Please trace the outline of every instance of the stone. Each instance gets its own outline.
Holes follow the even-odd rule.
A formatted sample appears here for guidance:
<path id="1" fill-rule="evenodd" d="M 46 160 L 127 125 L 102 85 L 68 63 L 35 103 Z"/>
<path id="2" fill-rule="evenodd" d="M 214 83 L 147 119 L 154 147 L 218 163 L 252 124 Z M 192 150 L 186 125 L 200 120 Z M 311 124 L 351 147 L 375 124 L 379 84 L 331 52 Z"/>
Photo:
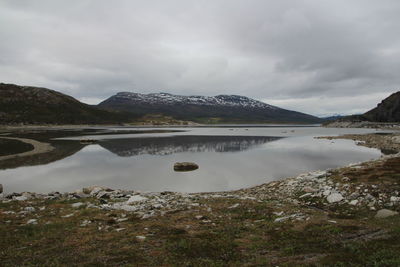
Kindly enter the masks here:
<path id="1" fill-rule="evenodd" d="M 276 222 L 282 222 L 287 220 L 293 217 L 294 216 L 288 215 L 290 216 L 280 217 L 277 218 L 273 221 Z"/>
<path id="2" fill-rule="evenodd" d="M 79 226 L 84 227 L 91 223 L 91 221 L 89 220 L 84 220 L 81 224 L 81 225 Z"/>
<path id="3" fill-rule="evenodd" d="M 147 238 L 144 236 L 136 236 L 136 239 L 139 241 L 143 241 Z"/>
<path id="4" fill-rule="evenodd" d="M 148 198 L 140 196 L 141 195 L 134 195 L 130 197 L 126 202 L 128 204 L 136 202 L 139 202 L 147 200 Z"/>
<path id="5" fill-rule="evenodd" d="M 84 205 L 85 205 L 85 204 L 81 202 L 79 202 L 71 204 L 71 207 L 76 208 L 78 208 Z"/>
<path id="6" fill-rule="evenodd" d="M 306 193 L 304 194 L 299 197 L 300 199 L 303 198 L 307 197 L 312 195 L 312 193 Z"/>
<path id="7" fill-rule="evenodd" d="M 28 212 L 34 212 L 35 210 L 35 208 L 33 207 L 25 207 L 24 210 Z"/>
<path id="8" fill-rule="evenodd" d="M 324 196 L 327 196 L 331 194 L 331 191 L 329 190 L 325 190 L 323 193 Z"/>
<path id="9" fill-rule="evenodd" d="M 303 191 L 307 193 L 313 193 L 317 191 L 317 190 L 309 186 L 307 186 L 303 188 Z"/>
<path id="10" fill-rule="evenodd" d="M 229 209 L 233 209 L 239 207 L 239 205 L 241 204 L 237 203 L 229 207 L 227 208 Z"/>
<path id="11" fill-rule="evenodd" d="M 16 196 L 18 197 L 14 197 L 13 199 L 19 201 L 25 201 L 29 199 L 25 196 Z"/>
<path id="12" fill-rule="evenodd" d="M 31 219 L 29 220 L 28 220 L 26 224 L 37 224 L 37 219 Z"/>
<path id="13" fill-rule="evenodd" d="M 340 202 L 342 199 L 343 201 L 343 196 L 339 193 L 334 193 L 330 194 L 327 198 L 327 200 L 329 203 L 333 203 Z"/>
<path id="14" fill-rule="evenodd" d="M 106 187 L 100 186 L 98 186 L 94 185 L 96 186 L 91 186 L 83 188 L 82 191 L 85 194 L 96 195 L 98 192 L 103 191 L 109 191 L 110 189 Z"/>
<path id="15" fill-rule="evenodd" d="M 97 195 L 96 197 L 99 199 L 101 198 L 108 199 L 110 198 L 110 194 L 108 192 L 104 191 L 100 191 Z"/>
<path id="16" fill-rule="evenodd" d="M 198 169 L 199 167 L 196 163 L 188 162 L 178 162 L 174 164 L 174 171 L 192 171 Z"/>
<path id="17" fill-rule="evenodd" d="M 349 204 L 354 206 L 358 204 L 358 200 L 355 199 L 355 200 L 350 201 Z"/>
<path id="18" fill-rule="evenodd" d="M 391 198 L 390 196 L 390 201 L 393 202 L 400 202 L 400 197 L 392 196 Z"/>
<path id="19" fill-rule="evenodd" d="M 398 212 L 386 209 L 382 209 L 380 210 L 379 210 L 375 216 L 375 218 L 384 218 L 396 215 L 398 214 Z"/>

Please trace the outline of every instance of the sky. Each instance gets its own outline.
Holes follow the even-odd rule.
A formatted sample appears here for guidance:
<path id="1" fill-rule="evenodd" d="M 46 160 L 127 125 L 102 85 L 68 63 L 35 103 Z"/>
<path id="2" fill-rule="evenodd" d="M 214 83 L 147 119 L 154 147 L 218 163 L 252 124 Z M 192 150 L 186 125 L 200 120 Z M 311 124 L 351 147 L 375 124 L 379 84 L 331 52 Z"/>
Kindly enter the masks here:
<path id="1" fill-rule="evenodd" d="M 362 113 L 376 106 L 383 99 L 400 88 L 400 0 L 173 0 L 43 0 L 39 1 L 23 0 L 0 0 L 0 82 L 45 87 L 66 93 L 86 103 L 95 104 L 120 91 L 127 91 L 143 93 L 160 92 L 187 95 L 208 95 L 231 94 L 244 95 L 274 105 L 319 116 Z"/>

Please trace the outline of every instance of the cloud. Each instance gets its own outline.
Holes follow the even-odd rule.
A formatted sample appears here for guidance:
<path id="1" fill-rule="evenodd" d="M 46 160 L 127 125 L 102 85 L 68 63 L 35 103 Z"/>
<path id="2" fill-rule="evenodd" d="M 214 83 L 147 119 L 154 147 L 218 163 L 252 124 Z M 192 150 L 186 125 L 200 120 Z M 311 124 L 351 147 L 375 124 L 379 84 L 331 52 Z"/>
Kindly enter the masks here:
<path id="1" fill-rule="evenodd" d="M 376 98 L 398 90 L 400 63 L 400 3 L 395 0 L 374 1 L 370 0 L 337 1 L 315 0 L 283 1 L 253 0 L 227 0 L 205 1 L 186 0 L 118 1 L 95 0 L 77 1 L 46 0 L 40 1 L 19 1 L 5 0 L 0 3 L 0 81 L 5 82 L 48 87 L 93 103 L 100 99 L 104 99 L 119 91 L 135 91 L 144 93 L 162 91 L 180 94 L 199 94 L 206 95 L 229 94 L 240 94 L 259 99 L 265 99 L 272 104 L 281 103 L 296 110 L 303 110 L 313 114 L 343 113 L 347 114 L 369 109 L 372 101 L 380 102 Z M 359 96 L 367 100 L 358 102 L 352 106 L 351 100 Z M 331 99 L 336 99 L 338 105 L 330 104 Z"/>

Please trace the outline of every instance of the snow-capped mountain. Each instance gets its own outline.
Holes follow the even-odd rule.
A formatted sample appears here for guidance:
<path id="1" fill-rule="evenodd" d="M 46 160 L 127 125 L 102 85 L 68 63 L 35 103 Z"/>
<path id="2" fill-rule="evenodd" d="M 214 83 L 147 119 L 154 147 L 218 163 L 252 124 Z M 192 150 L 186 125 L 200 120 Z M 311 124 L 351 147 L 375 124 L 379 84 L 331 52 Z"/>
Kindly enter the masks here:
<path id="1" fill-rule="evenodd" d="M 318 123 L 322 121 L 319 118 L 303 113 L 287 110 L 259 101 L 243 96 L 233 95 L 201 96 L 189 96 L 175 95 L 167 93 L 156 93 L 144 94 L 129 92 L 120 92 L 99 104 L 98 107 L 110 110 L 126 111 L 141 115 L 156 114 L 161 114 L 174 117 L 174 119 L 195 121 L 202 123 L 306 123 Z"/>
<path id="2" fill-rule="evenodd" d="M 113 96 L 114 100 L 121 101 L 139 102 L 143 103 L 154 104 L 174 105 L 179 104 L 198 105 L 203 106 L 230 106 L 243 107 L 260 108 L 264 108 L 277 109 L 277 107 L 243 96 L 233 95 L 220 95 L 211 97 L 207 96 L 191 96 L 175 95 L 167 93 L 155 93 L 145 94 L 126 92 L 120 92 Z"/>

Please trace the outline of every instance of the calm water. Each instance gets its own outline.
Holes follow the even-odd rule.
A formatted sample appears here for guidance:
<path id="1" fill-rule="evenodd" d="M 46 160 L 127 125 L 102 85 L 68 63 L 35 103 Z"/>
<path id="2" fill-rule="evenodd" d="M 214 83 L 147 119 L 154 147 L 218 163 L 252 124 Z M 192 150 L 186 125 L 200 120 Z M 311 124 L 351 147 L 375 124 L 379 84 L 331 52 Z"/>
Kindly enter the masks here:
<path id="1" fill-rule="evenodd" d="M 86 137 L 100 140 L 97 144 L 83 145 L 77 141 L 80 137 L 62 138 L 59 142 L 57 155 L 42 161 L 47 164 L 31 166 L 23 166 L 12 169 L 0 170 L 0 183 L 4 185 L 5 192 L 34 191 L 32 192 L 71 191 L 90 185 L 100 185 L 118 188 L 146 191 L 170 191 L 193 192 L 231 190 L 255 185 L 299 174 L 308 171 L 336 167 L 351 163 L 377 158 L 382 154 L 379 150 L 357 146 L 351 140 L 336 140 L 314 139 L 314 136 L 374 132 L 374 130 L 358 129 L 332 129 L 317 127 L 247 127 L 233 128 L 226 127 L 222 128 L 184 128 L 185 132 L 86 136 Z M 173 164 L 179 161 L 190 161 L 198 163 L 201 168 L 192 172 L 173 172 Z M 132 128 L 118 128 L 118 130 L 132 130 Z"/>

